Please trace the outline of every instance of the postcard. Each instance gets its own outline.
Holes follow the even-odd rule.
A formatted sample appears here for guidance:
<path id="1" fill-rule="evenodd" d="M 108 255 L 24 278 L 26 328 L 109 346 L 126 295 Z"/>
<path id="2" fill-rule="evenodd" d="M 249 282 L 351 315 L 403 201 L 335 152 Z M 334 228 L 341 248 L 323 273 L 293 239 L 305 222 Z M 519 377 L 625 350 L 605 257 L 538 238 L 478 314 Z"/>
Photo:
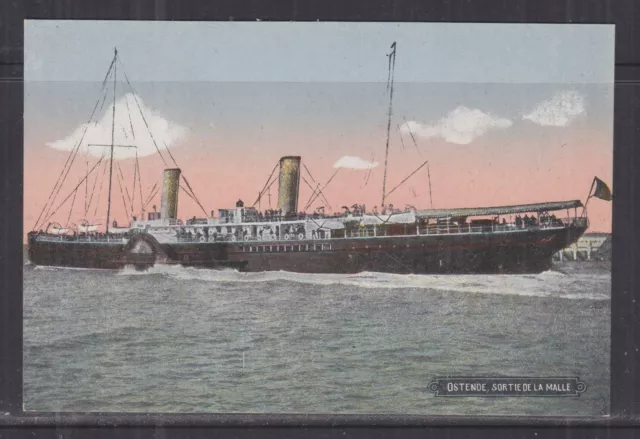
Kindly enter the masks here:
<path id="1" fill-rule="evenodd" d="M 610 25 L 422 23 L 25 21 L 24 200 L 24 407 L 25 411 L 477 415 L 539 415 L 606 416 L 609 412 L 614 31 Z"/>

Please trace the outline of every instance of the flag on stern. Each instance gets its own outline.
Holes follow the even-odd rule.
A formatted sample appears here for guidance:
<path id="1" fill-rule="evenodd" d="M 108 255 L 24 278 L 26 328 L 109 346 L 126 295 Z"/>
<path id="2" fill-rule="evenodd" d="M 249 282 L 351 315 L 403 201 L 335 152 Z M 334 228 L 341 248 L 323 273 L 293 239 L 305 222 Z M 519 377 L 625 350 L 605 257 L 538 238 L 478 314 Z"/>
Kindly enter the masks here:
<path id="1" fill-rule="evenodd" d="M 601 180 L 597 177 L 594 177 L 594 181 L 595 189 L 591 196 L 607 201 L 612 201 L 612 194 L 610 188 Z"/>

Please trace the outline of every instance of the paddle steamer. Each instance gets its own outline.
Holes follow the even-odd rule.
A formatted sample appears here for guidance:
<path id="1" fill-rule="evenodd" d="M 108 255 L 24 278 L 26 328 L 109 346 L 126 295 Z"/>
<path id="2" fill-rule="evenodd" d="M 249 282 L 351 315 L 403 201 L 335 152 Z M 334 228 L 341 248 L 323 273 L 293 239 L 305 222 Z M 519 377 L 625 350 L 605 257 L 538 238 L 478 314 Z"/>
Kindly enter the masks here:
<path id="1" fill-rule="evenodd" d="M 549 268 L 553 254 L 575 243 L 588 227 L 587 211 L 579 200 L 560 201 L 504 206 L 446 209 L 395 209 L 387 203 L 386 175 L 393 92 L 393 71 L 396 49 L 394 42 L 389 58 L 390 73 L 388 126 L 382 200 L 380 212 L 357 203 L 337 214 L 325 214 L 323 210 L 305 212 L 315 199 L 324 195 L 319 187 L 314 189 L 313 200 L 299 208 L 300 181 L 303 164 L 300 156 L 288 156 L 280 159 L 255 203 L 249 207 L 239 200 L 236 206 L 182 221 L 178 217 L 178 195 L 182 193 L 194 199 L 203 210 L 188 181 L 169 152 L 175 166 L 166 168 L 163 173 L 160 211 L 142 212 L 140 218 L 133 216 L 125 227 L 110 222 L 115 145 L 113 139 L 109 149 L 110 159 L 103 164 L 109 167 L 109 193 L 105 226 L 84 220 L 62 226 L 49 220 L 70 197 L 54 210 L 50 202 L 37 221 L 41 225 L 28 234 L 28 252 L 30 261 L 37 265 L 100 269 L 122 269 L 128 266 L 144 269 L 159 264 L 216 269 L 230 268 L 248 272 L 278 270 L 309 273 L 353 273 L 365 271 L 396 273 L 537 273 Z M 277 209 L 262 211 L 255 207 L 263 194 L 278 180 Z M 102 87 L 113 74 L 115 124 L 115 74 L 119 59 L 116 51 Z M 89 179 L 99 161 L 80 183 L 89 186 Z M 134 175 L 134 195 L 137 180 Z"/>

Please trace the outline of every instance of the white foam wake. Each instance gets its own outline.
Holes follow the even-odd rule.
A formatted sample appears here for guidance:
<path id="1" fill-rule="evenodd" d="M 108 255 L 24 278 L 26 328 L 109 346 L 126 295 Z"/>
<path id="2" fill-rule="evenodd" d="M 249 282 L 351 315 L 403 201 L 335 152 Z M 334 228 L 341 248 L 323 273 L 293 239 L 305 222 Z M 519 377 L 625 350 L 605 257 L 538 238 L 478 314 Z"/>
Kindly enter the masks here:
<path id="1" fill-rule="evenodd" d="M 583 274 L 579 276 L 566 275 L 556 271 L 547 271 L 537 275 L 429 275 L 395 274 L 371 272 L 364 272 L 356 274 L 313 274 L 278 271 L 243 273 L 233 270 L 212 270 L 171 266 L 155 266 L 141 273 L 130 267 L 117 273 L 122 276 L 137 276 L 160 275 L 175 279 L 205 282 L 230 283 L 283 281 L 319 285 L 339 285 L 375 289 L 418 289 L 483 294 L 494 294 L 573 299 L 610 300 L 609 290 L 610 276 L 599 274 Z"/>

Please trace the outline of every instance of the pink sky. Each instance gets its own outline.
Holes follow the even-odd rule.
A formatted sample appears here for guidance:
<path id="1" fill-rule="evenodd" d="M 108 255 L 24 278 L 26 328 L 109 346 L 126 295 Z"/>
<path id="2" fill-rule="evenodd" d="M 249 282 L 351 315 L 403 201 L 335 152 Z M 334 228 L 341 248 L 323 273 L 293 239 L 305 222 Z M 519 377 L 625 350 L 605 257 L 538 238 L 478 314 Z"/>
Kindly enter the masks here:
<path id="1" fill-rule="evenodd" d="M 409 146 L 402 152 L 397 141 L 390 153 L 387 189 L 393 188 L 431 154 L 430 170 L 435 208 L 471 207 L 579 199 L 584 202 L 594 175 L 612 185 L 612 151 L 610 134 L 589 130 L 583 126 L 563 136 L 563 147 L 553 149 L 553 154 L 541 154 L 543 139 L 523 139 L 518 141 L 517 152 L 503 145 L 492 146 L 494 140 L 479 138 L 474 147 L 448 144 L 441 140 L 430 140 L 420 156 Z M 383 132 L 375 132 L 368 138 L 359 139 L 361 148 L 354 146 L 354 139 L 324 138 L 300 138 L 293 134 L 276 142 L 265 141 L 259 146 L 239 143 L 227 145 L 225 155 L 216 155 L 199 146 L 212 140 L 189 138 L 180 146 L 172 148 L 172 152 L 206 211 L 233 206 L 239 197 L 248 205 L 252 204 L 278 159 L 283 155 L 300 155 L 316 180 L 324 184 L 334 172 L 333 165 L 338 159 L 354 150 L 371 150 L 370 144 L 378 144 L 375 160 L 382 164 L 372 171 L 368 184 L 364 184 L 367 171 L 342 170 L 324 192 L 335 212 L 342 206 L 363 203 L 369 208 L 380 205 L 383 166 Z M 55 150 L 42 145 L 28 145 L 25 149 L 24 220 L 25 234 L 32 228 L 68 156 L 68 152 Z M 410 204 L 420 208 L 429 208 L 429 197 L 426 168 L 422 168 L 387 200 L 398 208 Z M 593 198 L 589 204 L 590 232 L 611 232 L 611 203 Z M 164 165 L 156 154 L 140 160 L 144 197 L 148 196 L 150 187 L 159 180 Z M 85 167 L 76 162 L 55 204 L 60 203 L 83 176 Z M 114 173 L 111 218 L 127 222 L 117 181 Z M 179 217 L 203 216 L 200 208 L 182 192 L 179 201 Z M 76 222 L 83 217 L 84 185 L 77 196 L 71 222 Z M 119 161 L 131 190 L 133 159 Z M 65 225 L 69 211 L 70 200 L 53 219 Z M 300 209 L 305 204 L 311 192 L 307 185 L 301 181 Z M 106 217 L 106 187 L 105 181 L 98 217 Z M 273 208 L 277 199 L 277 181 L 271 189 Z M 147 210 L 154 204 L 160 207 L 159 192 Z M 265 196 L 262 209 L 269 207 Z M 359 154 L 367 161 L 372 157 Z"/>

